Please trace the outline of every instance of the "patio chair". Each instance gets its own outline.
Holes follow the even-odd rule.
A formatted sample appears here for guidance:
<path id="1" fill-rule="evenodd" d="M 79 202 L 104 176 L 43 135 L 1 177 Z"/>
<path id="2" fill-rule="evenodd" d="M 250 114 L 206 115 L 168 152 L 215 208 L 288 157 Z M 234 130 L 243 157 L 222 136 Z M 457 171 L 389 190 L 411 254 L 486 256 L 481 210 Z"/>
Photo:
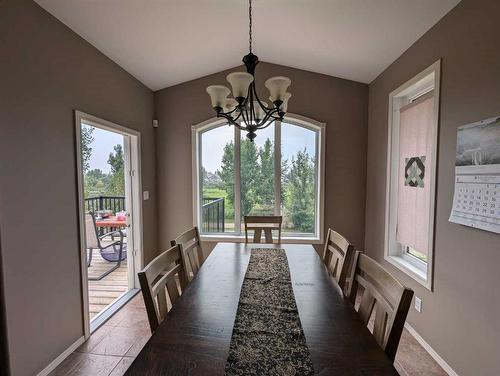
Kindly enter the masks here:
<path id="1" fill-rule="evenodd" d="M 122 261 L 126 260 L 127 254 L 127 248 L 124 242 L 124 237 L 121 230 L 117 230 L 100 234 L 99 233 L 93 213 L 86 213 L 85 217 L 86 221 L 86 248 L 89 252 L 88 256 L 87 267 L 91 266 L 92 257 L 94 249 L 98 249 L 102 258 L 111 263 L 116 263 L 115 265 L 101 274 L 97 277 L 89 276 L 87 280 L 100 280 L 115 270 L 120 267 Z M 108 244 L 103 244 L 103 239 L 109 236 L 112 237 L 112 241 Z M 114 236 L 119 237 L 119 240 L 114 241 Z"/>

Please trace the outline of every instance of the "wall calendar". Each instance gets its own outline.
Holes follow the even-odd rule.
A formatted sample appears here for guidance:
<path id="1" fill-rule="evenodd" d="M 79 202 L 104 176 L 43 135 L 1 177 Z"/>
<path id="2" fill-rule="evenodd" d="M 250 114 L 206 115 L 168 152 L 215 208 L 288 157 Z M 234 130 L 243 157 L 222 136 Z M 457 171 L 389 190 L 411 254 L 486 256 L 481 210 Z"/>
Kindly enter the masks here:
<path id="1" fill-rule="evenodd" d="M 455 188 L 452 211 L 449 220 L 456 223 L 493 232 L 500 233 L 500 117 L 497 117 L 458 127 L 455 171 Z"/>

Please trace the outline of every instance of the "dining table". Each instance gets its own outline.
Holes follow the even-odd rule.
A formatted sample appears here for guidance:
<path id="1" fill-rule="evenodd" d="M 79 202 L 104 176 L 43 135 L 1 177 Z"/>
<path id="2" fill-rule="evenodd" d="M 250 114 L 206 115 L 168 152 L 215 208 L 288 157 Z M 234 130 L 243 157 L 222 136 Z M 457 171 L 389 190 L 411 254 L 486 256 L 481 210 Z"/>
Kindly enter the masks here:
<path id="1" fill-rule="evenodd" d="M 99 227 L 105 227 L 116 228 L 121 229 L 119 228 L 124 228 L 128 225 L 127 224 L 126 218 L 120 218 L 116 216 L 111 216 L 106 218 L 96 219 L 96 226 Z"/>
<path id="2" fill-rule="evenodd" d="M 276 248 L 285 250 L 293 292 L 315 375 L 399 375 L 391 361 L 376 341 L 336 282 L 327 271 L 315 248 L 309 244 L 218 243 L 204 262 L 194 279 L 190 282 L 165 318 L 142 349 L 124 375 L 198 375 L 203 376 L 224 375 L 242 286 L 251 254 L 253 248 Z"/>

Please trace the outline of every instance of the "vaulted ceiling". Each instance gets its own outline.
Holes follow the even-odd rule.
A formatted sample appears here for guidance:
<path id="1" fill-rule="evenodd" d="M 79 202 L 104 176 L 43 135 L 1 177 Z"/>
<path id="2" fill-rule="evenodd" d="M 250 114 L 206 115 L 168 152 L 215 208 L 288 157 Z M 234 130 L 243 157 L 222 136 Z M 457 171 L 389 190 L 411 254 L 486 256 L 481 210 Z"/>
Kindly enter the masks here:
<path id="1" fill-rule="evenodd" d="M 248 52 L 248 0 L 35 0 L 43 7 L 110 58 L 150 88 L 156 90 L 240 65 L 242 56 Z M 458 0 L 254 0 L 253 21 L 254 26 L 253 49 L 261 60 L 362 82 L 369 83 L 460 1 Z"/>

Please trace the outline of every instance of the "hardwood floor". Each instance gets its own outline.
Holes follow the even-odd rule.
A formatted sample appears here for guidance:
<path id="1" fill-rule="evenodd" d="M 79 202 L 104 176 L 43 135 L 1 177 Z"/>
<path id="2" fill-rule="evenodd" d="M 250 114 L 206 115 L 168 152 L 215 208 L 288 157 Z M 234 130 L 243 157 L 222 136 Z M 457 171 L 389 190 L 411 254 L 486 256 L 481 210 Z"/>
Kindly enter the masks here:
<path id="1" fill-rule="evenodd" d="M 88 282 L 89 294 L 89 300 L 90 318 L 93 318 L 124 293 L 129 290 L 128 289 L 127 262 L 125 259 L 119 268 L 100 280 Z M 109 270 L 114 264 L 107 261 L 102 258 L 98 251 L 95 250 L 93 256 L 91 265 L 88 269 L 88 273 L 89 277 L 98 276 L 107 270 Z"/>

